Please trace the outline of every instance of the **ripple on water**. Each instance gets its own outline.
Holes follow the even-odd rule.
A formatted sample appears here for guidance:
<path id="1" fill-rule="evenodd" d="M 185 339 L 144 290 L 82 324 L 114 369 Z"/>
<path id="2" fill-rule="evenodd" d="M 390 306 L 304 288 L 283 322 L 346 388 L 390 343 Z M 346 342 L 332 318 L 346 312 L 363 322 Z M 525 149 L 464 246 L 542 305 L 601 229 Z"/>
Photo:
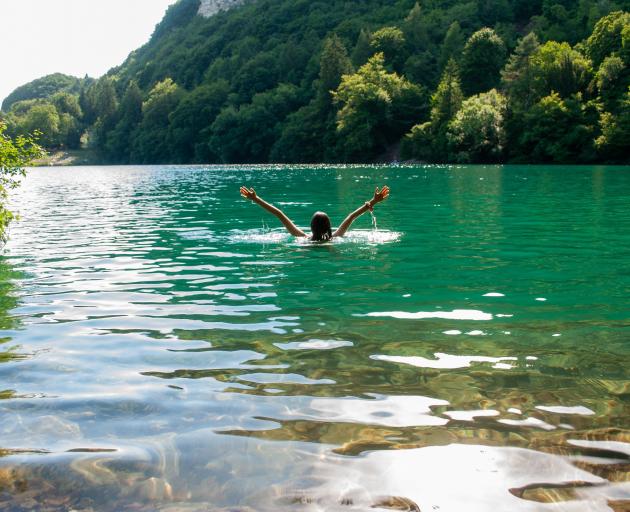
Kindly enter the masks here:
<path id="1" fill-rule="evenodd" d="M 620 263 L 628 251 L 630 174 L 604 168 L 555 169 L 482 166 L 383 167 L 166 167 L 34 169 L 12 199 L 21 215 L 0 262 L 0 510 L 187 510 L 369 510 L 373 508 L 447 511 L 624 510 L 630 500 L 628 411 L 627 274 Z M 344 238 L 323 245 L 293 238 L 262 211 L 238 199 L 238 186 L 247 182 L 293 217 L 301 219 L 316 204 L 338 220 L 364 201 L 365 187 L 386 183 L 392 188 L 392 199 L 377 208 L 378 230 L 363 215 Z"/>
<path id="2" fill-rule="evenodd" d="M 308 418 L 335 423 L 344 422 L 395 427 L 406 427 L 440 425 L 444 425 L 449 421 L 432 414 L 431 407 L 448 405 L 447 401 L 421 396 L 386 396 L 374 394 L 367 394 L 368 399 L 350 398 L 316 398 L 311 401 L 304 412 L 291 411 L 291 419 Z"/>

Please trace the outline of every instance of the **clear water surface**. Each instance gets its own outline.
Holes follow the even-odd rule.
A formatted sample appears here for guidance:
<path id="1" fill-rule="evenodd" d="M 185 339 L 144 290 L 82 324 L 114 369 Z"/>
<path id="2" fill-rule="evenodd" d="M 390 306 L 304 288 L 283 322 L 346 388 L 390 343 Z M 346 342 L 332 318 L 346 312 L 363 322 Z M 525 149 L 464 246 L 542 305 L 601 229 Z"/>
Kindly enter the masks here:
<path id="1" fill-rule="evenodd" d="M 21 215 L 0 260 L 0 510 L 153 511 L 401 510 L 442 511 L 626 511 L 630 506 L 630 168 L 591 167 L 224 167 L 88 167 L 33 169 L 12 200 Z M 275 219 L 239 197 L 238 186 L 248 184 L 305 228 L 314 210 L 326 210 L 336 224 L 386 182 L 392 189 L 390 200 L 376 208 L 377 232 L 367 215 L 357 221 L 347 239 L 321 245 L 299 242 L 284 233 Z"/>

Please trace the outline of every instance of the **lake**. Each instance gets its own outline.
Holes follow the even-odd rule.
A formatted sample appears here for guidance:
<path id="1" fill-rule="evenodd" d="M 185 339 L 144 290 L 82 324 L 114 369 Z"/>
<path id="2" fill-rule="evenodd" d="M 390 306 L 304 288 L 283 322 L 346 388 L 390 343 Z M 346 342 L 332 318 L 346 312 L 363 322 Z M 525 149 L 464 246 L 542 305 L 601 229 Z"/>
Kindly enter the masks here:
<path id="1" fill-rule="evenodd" d="M 214 167 L 154 166 L 33 169 L 11 199 L 22 220 L 13 224 L 0 264 L 0 510 L 153 511 L 401 510 L 442 511 L 627 511 L 630 503 L 630 167 L 433 166 L 429 167 Z M 369 215 L 357 219 L 347 238 L 322 245 L 302 242 L 287 235 L 273 216 L 238 196 L 245 183 L 306 229 L 315 210 L 328 211 L 335 225 L 372 195 L 375 185 L 389 184 L 392 196 L 375 209 L 376 230 Z"/>

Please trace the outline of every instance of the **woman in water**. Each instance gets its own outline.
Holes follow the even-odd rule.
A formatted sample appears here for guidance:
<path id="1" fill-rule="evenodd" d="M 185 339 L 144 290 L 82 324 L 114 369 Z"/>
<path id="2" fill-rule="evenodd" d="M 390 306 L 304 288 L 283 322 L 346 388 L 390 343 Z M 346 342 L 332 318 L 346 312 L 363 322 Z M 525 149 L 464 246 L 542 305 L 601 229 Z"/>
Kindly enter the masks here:
<path id="1" fill-rule="evenodd" d="M 377 186 L 373 197 L 370 201 L 366 201 L 363 205 L 348 215 L 336 231 L 332 232 L 330 219 L 326 213 L 322 212 L 316 212 L 311 219 L 311 226 L 312 236 L 309 238 L 314 241 L 325 241 L 330 240 L 335 237 L 343 237 L 353 221 L 367 211 L 373 211 L 373 207 L 378 203 L 386 199 L 389 195 L 389 186 L 384 186 L 380 191 Z M 277 217 L 282 223 L 291 235 L 299 237 L 307 237 L 309 236 L 300 229 L 279 209 L 268 203 L 258 196 L 253 188 L 247 188 L 243 186 L 239 189 L 242 197 L 249 199 L 256 203 Z"/>

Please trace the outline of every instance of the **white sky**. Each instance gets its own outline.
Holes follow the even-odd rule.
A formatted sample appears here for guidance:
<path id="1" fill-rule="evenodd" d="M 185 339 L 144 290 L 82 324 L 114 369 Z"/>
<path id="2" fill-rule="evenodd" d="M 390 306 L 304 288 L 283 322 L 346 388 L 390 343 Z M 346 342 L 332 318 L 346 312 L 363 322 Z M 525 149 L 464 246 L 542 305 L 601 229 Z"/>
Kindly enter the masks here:
<path id="1" fill-rule="evenodd" d="M 176 0 L 0 0 L 0 102 L 17 87 L 42 76 L 56 72 L 82 77 L 86 74 L 93 77 L 99 77 L 116 65 L 121 64 L 130 52 L 147 42 L 156 24 L 162 19 L 167 7 Z"/>

